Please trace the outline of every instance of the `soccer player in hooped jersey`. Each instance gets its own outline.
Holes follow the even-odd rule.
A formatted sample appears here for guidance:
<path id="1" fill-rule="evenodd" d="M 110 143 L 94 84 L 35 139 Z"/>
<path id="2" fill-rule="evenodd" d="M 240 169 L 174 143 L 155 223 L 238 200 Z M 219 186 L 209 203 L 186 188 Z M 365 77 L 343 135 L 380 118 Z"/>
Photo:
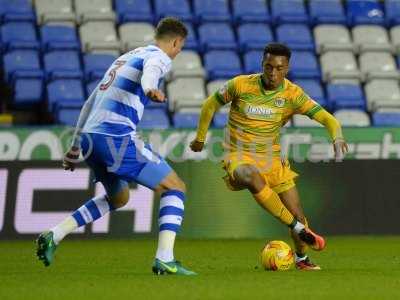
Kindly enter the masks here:
<path id="1" fill-rule="evenodd" d="M 152 269 L 155 274 L 195 275 L 195 273 L 182 266 L 174 257 L 173 251 L 176 234 L 180 228 L 184 214 L 185 184 L 171 168 L 166 161 L 157 154 L 136 135 L 136 128 L 142 117 L 146 105 L 149 101 L 164 102 L 166 98 L 158 86 L 171 67 L 171 62 L 181 50 L 187 36 L 187 28 L 178 19 L 166 18 L 159 22 L 155 34 L 155 45 L 138 48 L 119 57 L 109 68 L 102 80 L 85 103 L 81 111 L 71 146 L 64 159 L 63 165 L 66 170 L 74 171 L 74 165 L 81 151 L 88 165 L 94 173 L 96 180 L 103 184 L 106 194 L 92 198 L 70 216 L 48 231 L 41 234 L 37 241 L 37 256 L 47 266 L 52 263 L 56 248 L 64 237 L 79 227 L 90 223 L 110 212 L 125 205 L 129 198 L 128 182 L 135 181 L 161 194 L 159 217 L 159 234 L 158 247 Z"/>
<path id="2" fill-rule="evenodd" d="M 307 246 L 318 251 L 323 250 L 325 246 L 325 241 L 322 237 L 310 230 L 303 212 L 294 179 L 298 175 L 291 170 L 287 160 L 281 158 L 280 152 L 279 135 L 281 127 L 295 114 L 301 114 L 306 115 L 320 123 L 327 129 L 332 140 L 336 158 L 341 158 L 348 150 L 347 145 L 343 137 L 340 124 L 335 118 L 305 94 L 302 89 L 285 78 L 288 72 L 291 52 L 287 46 L 277 43 L 273 43 L 265 46 L 262 63 L 263 73 L 238 76 L 230 80 L 218 91 L 209 97 L 203 105 L 195 140 L 189 145 L 193 151 L 198 152 L 203 149 L 208 128 L 215 112 L 222 106 L 231 102 L 231 106 L 224 145 L 226 152 L 223 162 L 223 166 L 227 174 L 224 179 L 228 187 L 232 190 L 248 189 L 256 200 L 263 208 L 289 227 L 295 244 L 296 268 L 306 270 L 320 270 L 319 266 L 311 262 L 306 253 Z"/>

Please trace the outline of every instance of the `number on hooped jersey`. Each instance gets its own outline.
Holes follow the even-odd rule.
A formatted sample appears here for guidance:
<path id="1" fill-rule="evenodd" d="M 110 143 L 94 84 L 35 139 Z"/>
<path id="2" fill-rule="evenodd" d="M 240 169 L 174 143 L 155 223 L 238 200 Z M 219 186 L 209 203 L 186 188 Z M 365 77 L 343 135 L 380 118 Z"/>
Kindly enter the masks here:
<path id="1" fill-rule="evenodd" d="M 109 78 L 105 83 L 100 84 L 99 89 L 102 90 L 102 91 L 107 89 L 111 85 L 114 80 L 115 79 L 117 70 L 121 67 L 127 62 L 123 60 L 117 60 L 116 62 L 115 60 L 114 66 L 109 72 L 108 74 Z"/>

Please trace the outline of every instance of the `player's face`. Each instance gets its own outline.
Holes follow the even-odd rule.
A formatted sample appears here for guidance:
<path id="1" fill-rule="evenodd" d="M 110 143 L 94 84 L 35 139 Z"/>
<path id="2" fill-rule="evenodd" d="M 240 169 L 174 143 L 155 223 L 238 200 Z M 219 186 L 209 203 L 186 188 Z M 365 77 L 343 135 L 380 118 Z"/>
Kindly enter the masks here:
<path id="1" fill-rule="evenodd" d="M 263 65 L 263 75 L 264 81 L 267 87 L 267 88 L 274 89 L 278 88 L 282 83 L 288 72 L 289 64 L 288 59 L 284 56 L 279 56 L 275 55 L 267 54 L 262 63 Z"/>
<path id="2" fill-rule="evenodd" d="M 179 37 L 177 37 L 177 38 L 173 40 L 173 43 L 171 51 L 171 58 L 174 59 L 181 51 L 185 43 L 185 38 Z"/>

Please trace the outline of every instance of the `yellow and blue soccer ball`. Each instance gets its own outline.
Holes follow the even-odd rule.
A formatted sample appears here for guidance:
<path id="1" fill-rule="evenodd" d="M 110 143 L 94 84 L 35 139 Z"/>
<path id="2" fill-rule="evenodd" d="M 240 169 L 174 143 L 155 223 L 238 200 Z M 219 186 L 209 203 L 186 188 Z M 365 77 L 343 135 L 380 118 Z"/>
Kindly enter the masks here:
<path id="1" fill-rule="evenodd" d="M 285 270 L 289 270 L 293 266 L 294 262 L 294 254 L 292 250 L 288 244 L 282 241 L 271 241 L 266 244 L 261 253 L 261 263 L 265 270 L 278 271 Z"/>

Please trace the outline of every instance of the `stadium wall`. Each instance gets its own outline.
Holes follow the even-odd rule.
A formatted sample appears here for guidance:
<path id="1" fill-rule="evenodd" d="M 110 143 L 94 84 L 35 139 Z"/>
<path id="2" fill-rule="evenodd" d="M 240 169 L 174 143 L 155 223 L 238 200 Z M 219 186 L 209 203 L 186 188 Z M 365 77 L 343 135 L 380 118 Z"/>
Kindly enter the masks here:
<path id="1" fill-rule="evenodd" d="M 396 183 L 400 177 L 400 128 L 380 128 L 346 129 L 345 134 L 349 142 L 350 154 L 343 162 L 333 162 L 331 146 L 322 128 L 286 129 L 281 140 L 284 150 L 291 159 L 292 168 L 301 175 L 297 181 L 305 211 L 313 227 L 327 234 L 400 234 L 397 218 L 400 205 L 400 199 Z M 25 128 L 0 130 L 0 239 L 29 238 L 52 226 L 93 195 L 103 192 L 101 185 L 95 183 L 85 164 L 81 163 L 75 172 L 66 172 L 60 168 L 60 159 L 67 146 L 71 131 L 67 128 L 56 127 L 43 129 Z M 210 131 L 207 151 L 197 154 L 189 151 L 187 146 L 194 136 L 194 131 L 164 131 L 142 132 L 143 137 L 151 142 L 160 153 L 167 157 L 176 171 L 188 185 L 188 200 L 186 204 L 185 218 L 181 236 L 191 238 L 251 238 L 281 236 L 287 230 L 261 209 L 246 191 L 232 192 L 226 189 L 221 178 L 224 174 L 219 163 L 222 153 L 220 146 L 223 134 L 221 130 Z M 133 184 L 131 188 L 131 200 L 123 209 L 77 232 L 76 237 L 100 236 L 115 237 L 143 237 L 154 236 L 157 232 L 158 197 L 149 189 Z"/>

